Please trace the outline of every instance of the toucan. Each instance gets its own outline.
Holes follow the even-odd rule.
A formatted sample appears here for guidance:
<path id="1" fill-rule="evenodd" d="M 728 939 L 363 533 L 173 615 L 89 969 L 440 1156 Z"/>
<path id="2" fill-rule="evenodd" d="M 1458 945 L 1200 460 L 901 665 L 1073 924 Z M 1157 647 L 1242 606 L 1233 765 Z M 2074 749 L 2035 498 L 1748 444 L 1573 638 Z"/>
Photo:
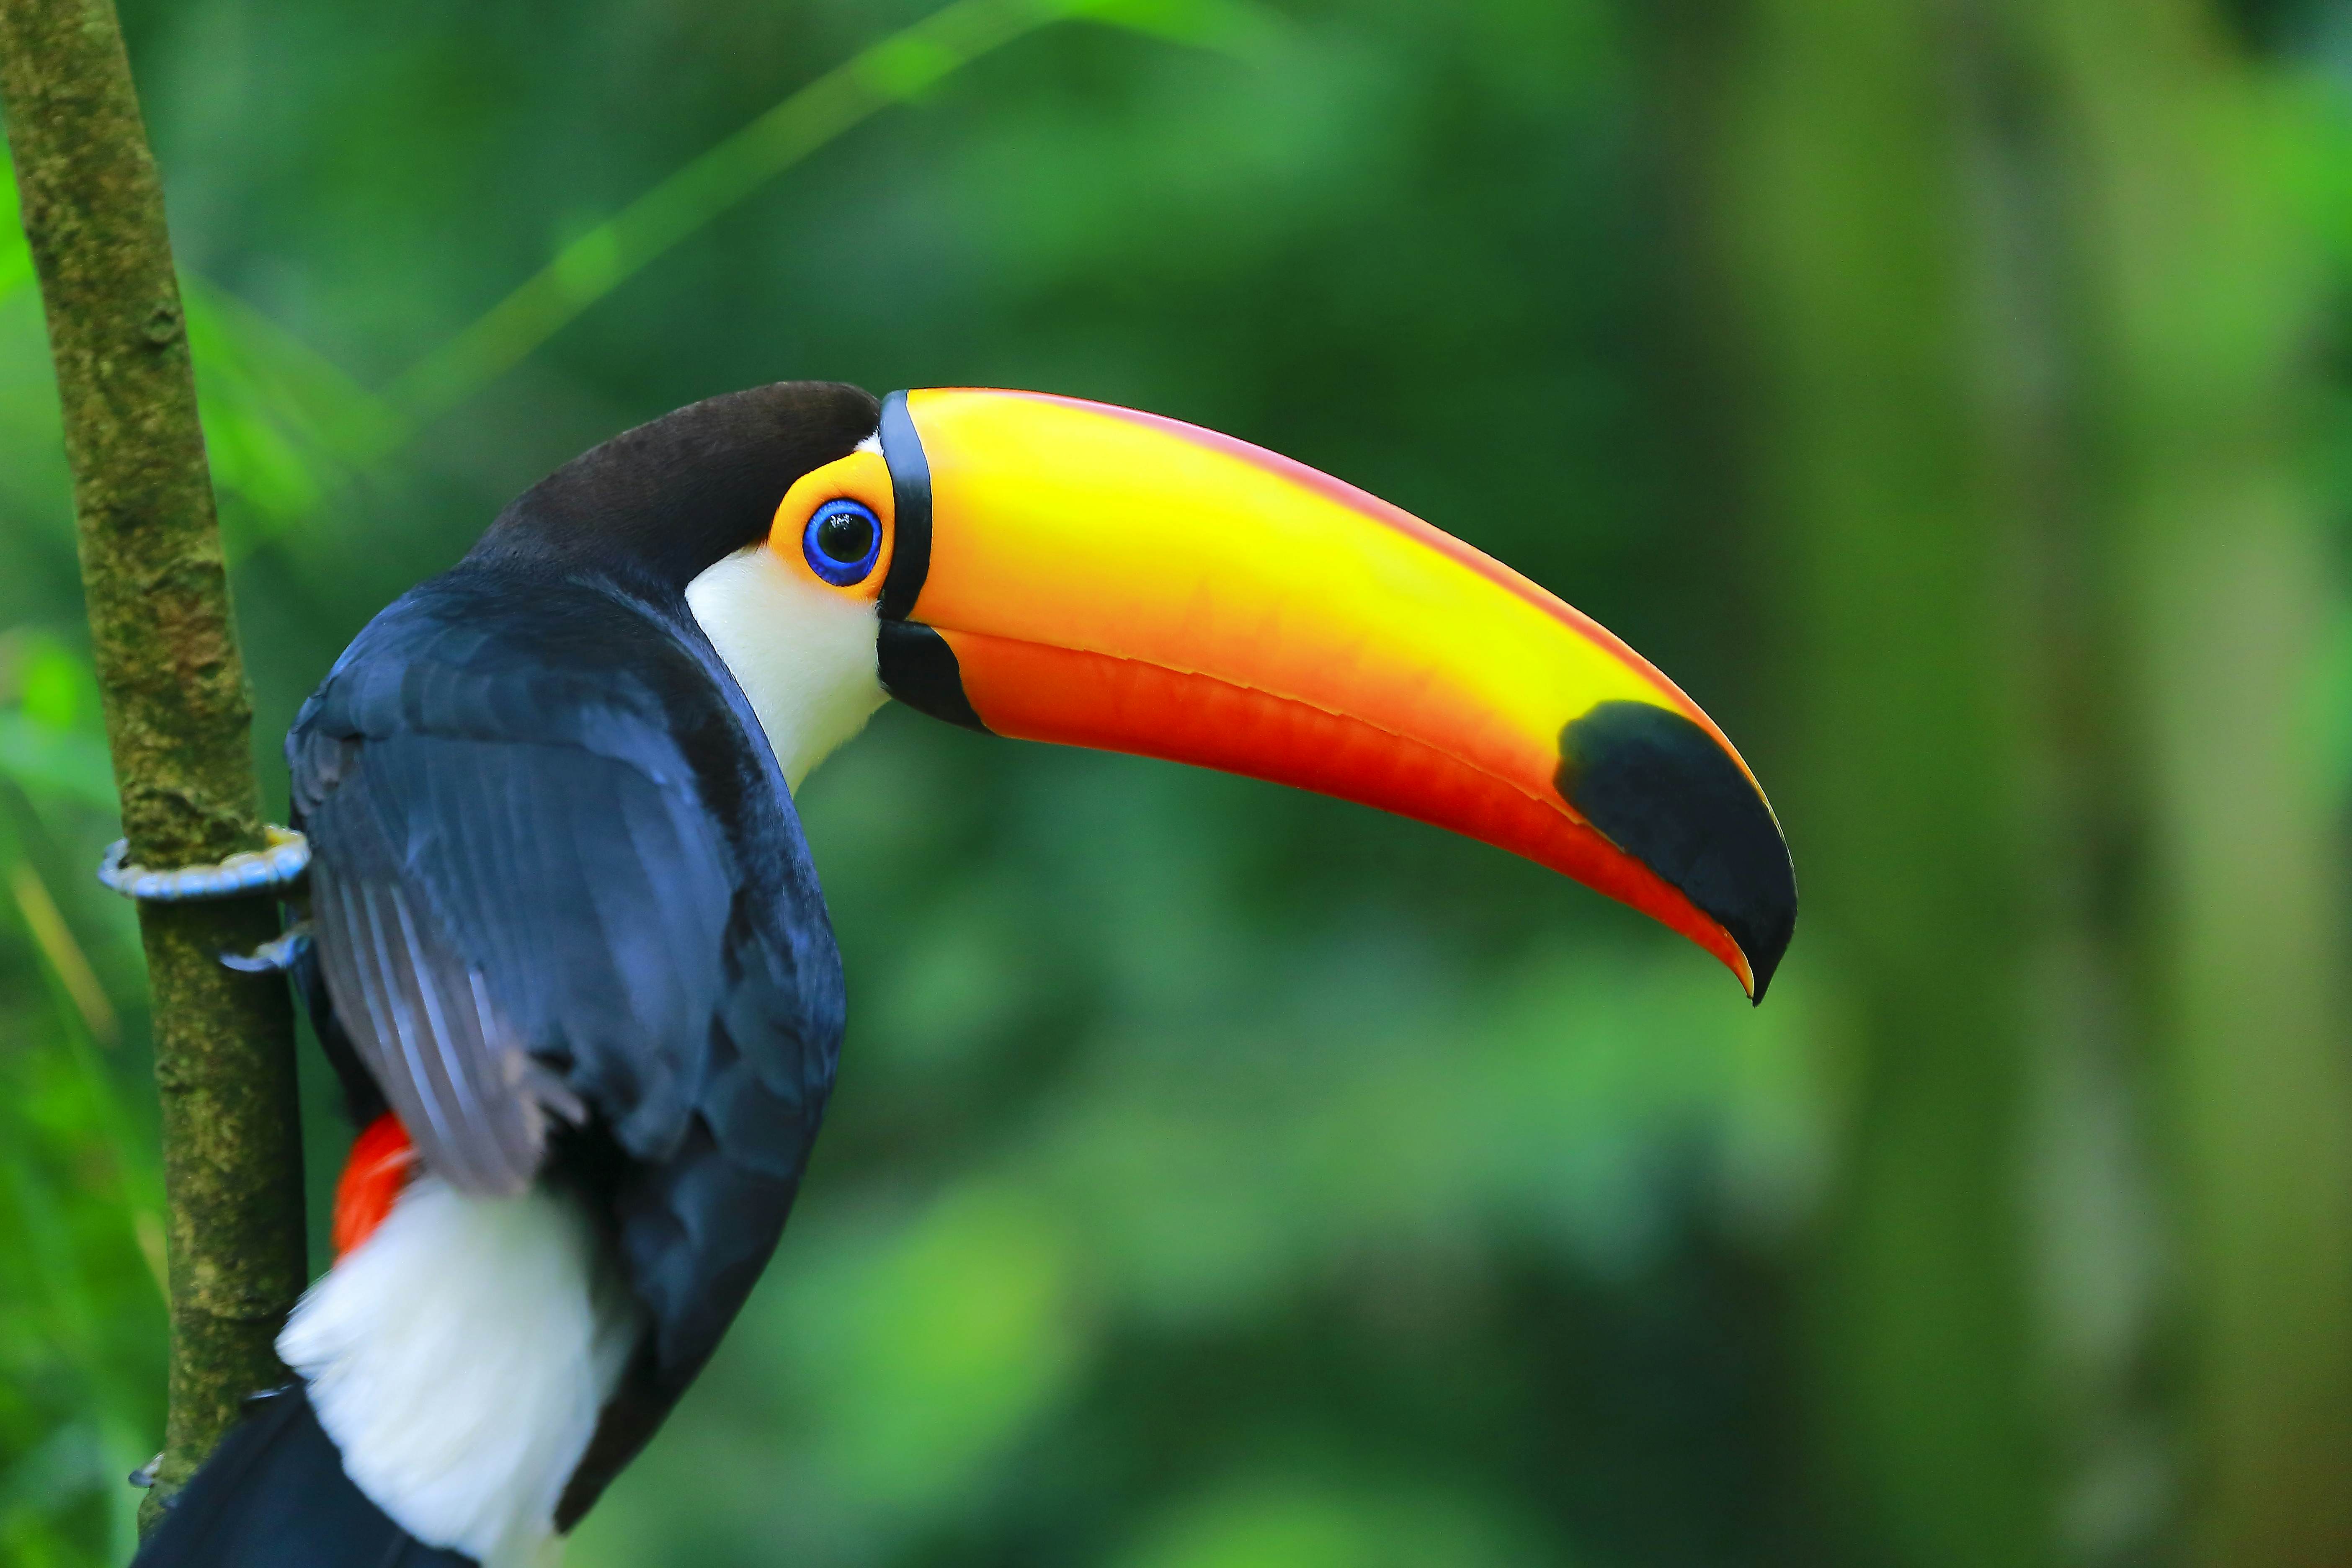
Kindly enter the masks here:
<path id="1" fill-rule="evenodd" d="M 793 792 L 888 698 L 976 731 L 1171 759 L 1293 785 L 1415 817 L 1533 859 L 1642 910 L 1717 957 L 1759 1002 L 1793 931 L 1797 887 L 1780 825 L 1740 753 L 1689 698 L 1626 645 L 1534 583 L 1419 519 L 1309 467 L 1175 419 L 1058 395 L 971 388 L 870 395 L 849 385 L 799 381 L 713 397 L 626 432 L 563 466 L 507 507 L 457 566 L 406 593 L 363 628 L 301 709 L 286 742 L 294 828 L 307 844 L 307 938 L 289 958 L 362 1127 L 335 1197 L 335 1264 L 303 1297 L 277 1342 L 292 1381 L 259 1395 L 170 1508 L 137 1561 L 146 1568 L 523 1568 L 561 1541 L 653 1434 L 710 1356 L 779 1241 L 824 1112 L 845 1027 L 844 974 Z"/>

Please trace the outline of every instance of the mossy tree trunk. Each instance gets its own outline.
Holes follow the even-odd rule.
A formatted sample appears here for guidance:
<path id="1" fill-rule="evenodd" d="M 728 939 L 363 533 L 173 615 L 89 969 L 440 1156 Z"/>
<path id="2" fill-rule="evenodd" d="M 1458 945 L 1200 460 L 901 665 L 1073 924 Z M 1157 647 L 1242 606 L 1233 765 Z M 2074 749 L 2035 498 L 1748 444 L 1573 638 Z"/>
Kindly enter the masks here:
<path id="1" fill-rule="evenodd" d="M 74 484 L 79 552 L 94 653 L 131 859 L 154 868 L 209 862 L 262 844 L 247 685 L 236 644 L 161 191 L 111 0 L 0 0 L 0 96 L 27 234 L 44 299 Z M 151 984 L 169 1214 L 172 1355 L 165 1456 L 151 1506 L 184 1480 L 236 1415 L 239 1399 L 282 1378 L 272 1341 L 307 1278 L 290 1003 L 280 981 L 234 974 L 216 961 L 222 951 L 248 949 L 276 933 L 277 915 L 266 898 L 142 908 L 141 926 Z"/>

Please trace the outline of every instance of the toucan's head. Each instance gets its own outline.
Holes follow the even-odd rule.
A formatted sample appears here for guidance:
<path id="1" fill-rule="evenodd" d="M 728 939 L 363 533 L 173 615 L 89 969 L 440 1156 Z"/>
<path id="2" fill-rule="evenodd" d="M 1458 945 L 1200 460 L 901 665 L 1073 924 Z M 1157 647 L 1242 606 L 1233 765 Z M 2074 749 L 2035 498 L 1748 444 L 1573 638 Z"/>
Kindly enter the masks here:
<path id="1" fill-rule="evenodd" d="M 599 447 L 521 499 L 483 542 L 568 539 L 684 599 L 751 700 L 793 785 L 888 698 L 985 732 L 1168 758 L 1298 786 L 1429 821 L 1549 866 L 1651 915 L 1719 957 L 1759 1000 L 1791 937 L 1797 899 L 1791 865 L 1773 813 L 1738 752 L 1701 710 L 1637 653 L 1551 594 L 1465 543 L 1338 479 L 1243 442 L 1157 416 L 1046 395 L 961 388 L 895 393 L 882 401 L 829 384 L 785 384 L 696 405 Z"/>

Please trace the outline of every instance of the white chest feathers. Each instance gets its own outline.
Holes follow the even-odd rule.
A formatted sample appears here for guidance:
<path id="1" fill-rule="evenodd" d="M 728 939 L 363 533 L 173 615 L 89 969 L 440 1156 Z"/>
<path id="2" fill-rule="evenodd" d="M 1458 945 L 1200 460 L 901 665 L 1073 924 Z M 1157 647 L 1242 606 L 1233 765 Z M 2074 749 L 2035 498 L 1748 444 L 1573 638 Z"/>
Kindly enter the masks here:
<path id="1" fill-rule="evenodd" d="M 468 1198 L 428 1174 L 412 1182 L 384 1221 L 305 1295 L 277 1342 L 280 1357 L 307 1381 L 310 1402 L 356 1486 L 419 1542 L 471 1555 L 487 1568 L 530 1568 L 552 1541 L 552 1512 L 642 1331 L 640 1311 L 612 1276 L 587 1215 L 575 1199 L 540 1189 L 511 1198 Z"/>
<path id="2" fill-rule="evenodd" d="M 793 791 L 822 759 L 856 734 L 886 699 L 877 670 L 878 618 L 875 605 L 828 589 L 789 567 L 764 545 L 754 545 L 724 558 L 698 575 L 685 589 L 689 609 L 747 697 Z"/>

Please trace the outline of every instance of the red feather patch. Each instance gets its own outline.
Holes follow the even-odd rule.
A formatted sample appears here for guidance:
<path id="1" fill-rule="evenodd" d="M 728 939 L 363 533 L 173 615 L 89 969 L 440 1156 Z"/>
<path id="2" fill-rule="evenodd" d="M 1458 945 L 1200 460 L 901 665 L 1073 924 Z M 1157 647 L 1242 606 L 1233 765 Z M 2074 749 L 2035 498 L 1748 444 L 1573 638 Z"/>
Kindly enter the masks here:
<path id="1" fill-rule="evenodd" d="M 396 1116 L 388 1110 L 370 1124 L 355 1140 L 338 1184 L 334 1205 L 331 1236 L 338 1260 L 363 1242 L 390 1212 L 408 1179 L 416 1156 L 404 1128 Z"/>

